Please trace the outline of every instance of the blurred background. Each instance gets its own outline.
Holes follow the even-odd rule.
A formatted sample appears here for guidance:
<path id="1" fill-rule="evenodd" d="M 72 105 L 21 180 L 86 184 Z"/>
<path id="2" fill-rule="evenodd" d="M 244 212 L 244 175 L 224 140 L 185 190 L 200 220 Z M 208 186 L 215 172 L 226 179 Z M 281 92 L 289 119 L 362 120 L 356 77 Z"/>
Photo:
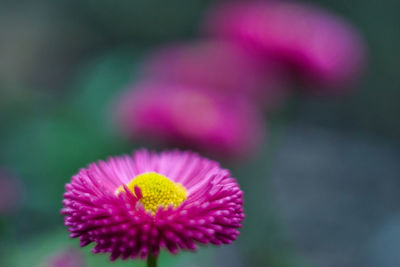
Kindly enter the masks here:
<path id="1" fill-rule="evenodd" d="M 312 69 L 312 56 L 295 61 L 286 60 L 288 56 L 269 59 L 276 52 L 268 50 L 268 73 L 263 53 L 271 33 L 254 40 L 258 50 L 246 46 L 237 48 L 239 40 L 245 42 L 258 35 L 237 38 L 214 32 L 216 21 L 209 18 L 210 10 L 222 3 L 216 0 L 149 0 L 145 1 L 65 0 L 10 1 L 0 0 L 0 266 L 144 266 L 142 261 L 109 263 L 106 255 L 92 255 L 89 248 L 79 248 L 78 240 L 69 240 L 60 211 L 64 186 L 77 171 L 91 162 L 131 151 L 144 146 L 159 149 L 175 146 L 196 150 L 222 162 L 223 166 L 231 169 L 245 193 L 246 218 L 239 239 L 230 246 L 200 248 L 196 253 L 181 253 L 175 257 L 163 253 L 159 266 L 335 266 L 390 267 L 400 266 L 400 122 L 400 66 L 399 1 L 331 0 L 297 1 L 295 5 L 321 8 L 322 15 L 315 15 L 319 9 L 298 16 L 315 16 L 311 23 L 323 27 L 314 31 L 332 33 L 329 51 L 336 51 L 335 42 L 350 32 L 333 29 L 330 14 L 347 23 L 336 27 L 351 27 L 350 33 L 358 32 L 353 51 L 339 69 L 345 69 L 356 60 L 350 57 L 365 48 L 357 80 L 342 86 L 339 94 L 333 89 L 327 89 L 333 80 Z M 213 39 L 235 45 L 228 59 L 221 55 L 226 48 L 203 46 L 202 41 Z M 269 19 L 267 15 L 265 21 L 250 22 L 245 30 L 264 32 Z M 163 117 L 172 105 L 180 115 L 189 110 L 184 118 L 174 119 Z M 181 127 L 153 128 L 150 120 L 177 123 Z M 267 80 L 253 85 L 254 80 L 231 90 L 252 74 Z M 305 57 L 313 53 L 312 46 L 305 45 L 294 51 Z M 241 57 L 230 65 L 243 68 L 231 70 L 226 62 L 242 53 L 246 54 L 244 65 Z M 309 25 L 296 38 L 312 38 Z M 133 91 L 132 102 L 123 101 L 126 91 Z M 145 110 L 168 105 L 156 115 Z M 264 96 L 263 90 L 273 83 L 272 94 Z M 212 78 L 198 69 L 214 69 Z M 214 87 L 225 86 L 229 89 L 215 93 Z M 275 17 L 283 10 L 267 9 Z M 268 100 L 260 104 L 256 100 L 260 94 Z M 297 20 L 294 14 L 288 25 L 296 25 Z M 219 127 L 209 131 L 210 120 Z M 250 97 L 250 85 L 258 90 Z M 190 103 L 195 98 L 191 109 L 181 103 Z M 220 121 L 214 121 L 213 113 L 219 114 Z M 207 139 L 200 134 L 207 127 Z M 181 53 L 181 44 L 190 48 Z M 181 89 L 166 90 L 158 88 L 177 87 Z M 239 13 L 252 12 L 243 7 Z M 247 72 L 256 65 L 254 73 Z M 163 100 L 152 101 L 161 95 Z M 285 51 L 290 51 L 296 40 Z M 224 135 L 224 129 L 233 134 Z M 215 56 L 207 54 L 211 49 Z M 150 95 L 139 94 L 149 91 Z"/>

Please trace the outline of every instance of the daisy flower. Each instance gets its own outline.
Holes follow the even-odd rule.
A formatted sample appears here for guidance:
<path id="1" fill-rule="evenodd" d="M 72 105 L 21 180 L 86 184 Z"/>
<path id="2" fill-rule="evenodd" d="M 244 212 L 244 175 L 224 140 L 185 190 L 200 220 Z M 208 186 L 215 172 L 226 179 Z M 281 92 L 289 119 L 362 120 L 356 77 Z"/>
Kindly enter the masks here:
<path id="1" fill-rule="evenodd" d="M 195 150 L 217 158 L 235 160 L 243 159 L 254 153 L 259 148 L 266 126 L 259 111 L 245 99 L 239 96 L 231 95 L 229 97 L 199 88 L 174 84 L 168 84 L 153 82 L 145 82 L 135 85 L 120 96 L 116 102 L 116 118 L 118 129 L 128 138 L 149 141 L 157 145 L 167 147 L 183 147 Z"/>
<path id="2" fill-rule="evenodd" d="M 170 45 L 154 51 L 147 60 L 143 63 L 143 75 L 146 80 L 158 81 L 168 83 L 185 85 L 191 87 L 199 87 L 207 90 L 230 95 L 240 95 L 248 98 L 264 107 L 266 110 L 273 109 L 283 100 L 287 90 L 286 76 L 281 65 L 271 60 L 260 59 L 239 46 L 231 42 L 215 41 L 199 41 L 188 43 L 181 43 Z"/>
<path id="3" fill-rule="evenodd" d="M 49 267 L 84 267 L 85 265 L 84 257 L 79 250 L 71 248 L 67 248 L 53 254 L 50 258 L 47 259 L 38 266 Z"/>
<path id="4" fill-rule="evenodd" d="M 232 243 L 238 236 L 241 223 L 244 218 L 242 193 L 236 181 L 226 169 L 221 168 L 217 162 L 204 158 L 195 153 L 174 150 L 158 153 L 140 149 L 131 156 L 112 157 L 105 161 L 90 164 L 86 169 L 81 169 L 66 186 L 63 203 L 62 213 L 65 217 L 65 225 L 69 228 L 71 238 L 79 237 L 81 247 L 95 242 L 94 253 L 110 253 L 110 259 L 148 258 L 149 265 L 153 264 L 161 249 L 165 249 L 174 254 L 181 250 L 196 250 L 198 244 L 210 244 L 219 245 Z"/>
<path id="5" fill-rule="evenodd" d="M 228 3 L 220 5 L 212 9 L 206 18 L 205 29 L 211 35 L 232 41 L 243 46 L 251 52 L 258 53 L 260 58 L 272 58 L 285 63 L 302 79 L 313 85 L 319 86 L 318 90 L 325 90 L 325 92 L 340 93 L 359 76 L 365 64 L 366 50 L 365 43 L 359 32 L 349 23 L 342 18 L 316 6 L 292 2 L 254 2 L 252 3 Z"/>
<path id="6" fill-rule="evenodd" d="M 24 193 L 25 189 L 21 179 L 17 176 L 7 170 L 0 168 L 0 216 L 5 215 L 18 209 L 24 197 Z"/>

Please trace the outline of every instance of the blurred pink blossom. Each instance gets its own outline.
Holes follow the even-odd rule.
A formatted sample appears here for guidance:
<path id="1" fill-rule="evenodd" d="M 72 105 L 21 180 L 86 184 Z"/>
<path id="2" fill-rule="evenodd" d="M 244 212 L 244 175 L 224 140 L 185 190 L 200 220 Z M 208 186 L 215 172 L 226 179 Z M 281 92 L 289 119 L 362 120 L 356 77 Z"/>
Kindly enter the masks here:
<path id="1" fill-rule="evenodd" d="M 279 104 L 286 92 L 286 77 L 284 77 L 282 67 L 272 61 L 260 60 L 240 47 L 230 42 L 212 41 L 199 41 L 186 44 L 178 44 L 165 47 L 154 52 L 144 64 L 144 75 L 145 79 L 185 85 L 197 87 L 232 95 L 233 94 L 249 97 L 251 101 L 255 101 L 267 108 L 273 108 Z"/>
<path id="2" fill-rule="evenodd" d="M 206 18 L 205 31 L 214 36 L 232 40 L 236 43 L 240 44 L 250 52 L 257 54 L 261 57 L 274 58 L 287 64 L 299 77 L 315 86 L 319 86 L 318 90 L 325 89 L 334 93 L 338 93 L 354 82 L 361 72 L 365 63 L 366 47 L 358 31 L 351 25 L 341 18 L 319 8 L 307 4 L 286 2 L 254 2 L 250 3 L 223 4 L 213 9 Z"/>
<path id="3" fill-rule="evenodd" d="M 23 191 L 22 183 L 18 177 L 3 169 L 0 169 L 0 215 L 13 210 L 21 203 L 23 195 Z"/>
<path id="4" fill-rule="evenodd" d="M 136 86 L 122 95 L 117 102 L 117 119 L 120 127 L 127 136 L 134 138 L 143 138 L 153 141 L 157 141 L 163 144 L 194 149 L 210 155 L 237 158 L 245 157 L 259 145 L 264 130 L 263 121 L 259 113 L 246 101 L 242 98 L 231 95 L 224 96 L 213 92 L 192 87 L 177 85 L 168 85 L 161 83 L 143 83 Z"/>
<path id="5" fill-rule="evenodd" d="M 84 262 L 84 258 L 82 254 L 79 250 L 72 248 L 68 248 L 70 249 L 65 249 L 58 252 L 54 254 L 42 264 L 39 266 L 48 267 L 83 267 L 85 266 Z"/>

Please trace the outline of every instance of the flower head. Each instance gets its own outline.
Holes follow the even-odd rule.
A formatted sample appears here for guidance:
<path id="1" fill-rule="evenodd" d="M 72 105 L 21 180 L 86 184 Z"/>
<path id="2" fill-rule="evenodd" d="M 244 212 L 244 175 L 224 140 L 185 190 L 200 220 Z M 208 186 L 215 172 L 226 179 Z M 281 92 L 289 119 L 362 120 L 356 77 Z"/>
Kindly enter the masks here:
<path id="1" fill-rule="evenodd" d="M 157 141 L 163 145 L 178 147 L 186 147 L 218 157 L 242 158 L 254 151 L 260 142 L 264 129 L 263 121 L 258 111 L 245 99 L 233 95 L 229 97 L 208 91 L 186 86 L 173 85 L 154 82 L 139 84 L 123 94 L 117 102 L 117 120 L 122 131 L 129 137 L 134 137 L 153 141 Z"/>
<path id="2" fill-rule="evenodd" d="M 62 212 L 65 216 L 65 224 L 71 233 L 70 237 L 79 237 L 81 246 L 96 243 L 93 253 L 111 253 L 110 259 L 146 257 L 149 253 L 156 255 L 164 248 L 175 254 L 180 250 L 196 250 L 196 244 L 230 244 L 239 234 L 238 230 L 244 217 L 242 193 L 237 183 L 227 170 L 220 167 L 219 164 L 191 152 L 183 152 L 176 150 L 158 153 L 141 150 L 130 156 L 115 157 L 89 165 L 87 169 L 81 169 L 66 186 Z"/>
<path id="3" fill-rule="evenodd" d="M 14 175 L 8 171 L 0 168 L 0 215 L 10 212 L 14 210 L 21 204 L 21 200 L 23 196 L 24 187 L 20 178 Z"/>
<path id="4" fill-rule="evenodd" d="M 343 19 L 319 8 L 309 5 L 299 3 L 277 2 L 255 2 L 253 3 L 225 4 L 212 10 L 206 21 L 206 30 L 215 36 L 230 39 L 263 57 L 272 57 L 288 64 L 302 79 L 327 89 L 337 92 L 339 88 L 344 88 L 358 76 L 364 64 L 365 58 L 365 45 L 357 30 Z"/>
<path id="5" fill-rule="evenodd" d="M 286 86 L 285 79 L 282 68 L 275 62 L 271 61 L 261 60 L 241 47 L 231 42 L 215 41 L 198 41 L 187 44 L 179 44 L 171 45 L 155 51 L 144 64 L 144 78 L 148 80 L 184 85 L 182 86 L 199 87 L 208 90 L 231 95 L 236 94 L 249 98 L 253 101 L 269 107 L 277 102 L 279 97 L 283 95 L 286 91 Z"/>
<path id="6" fill-rule="evenodd" d="M 50 267 L 83 267 L 85 266 L 84 257 L 77 249 L 71 248 L 67 248 L 69 249 L 64 249 L 54 254 L 48 259 L 39 266 Z"/>

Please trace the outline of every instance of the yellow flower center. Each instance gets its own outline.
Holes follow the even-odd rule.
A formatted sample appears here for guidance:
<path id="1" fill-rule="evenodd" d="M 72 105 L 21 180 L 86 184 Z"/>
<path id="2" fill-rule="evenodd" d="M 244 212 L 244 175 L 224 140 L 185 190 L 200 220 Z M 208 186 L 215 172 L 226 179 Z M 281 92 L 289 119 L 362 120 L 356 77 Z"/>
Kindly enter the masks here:
<path id="1" fill-rule="evenodd" d="M 154 172 L 148 172 L 139 175 L 133 178 L 126 186 L 134 195 L 136 195 L 135 190 L 136 185 L 140 189 L 142 196 L 139 201 L 141 202 L 146 210 L 151 211 L 155 213 L 159 207 L 168 207 L 170 204 L 177 208 L 187 197 L 187 192 L 184 186 L 179 183 L 175 183 L 168 178 L 158 173 Z M 124 191 L 124 187 L 120 186 L 116 191 L 117 195 Z"/>

